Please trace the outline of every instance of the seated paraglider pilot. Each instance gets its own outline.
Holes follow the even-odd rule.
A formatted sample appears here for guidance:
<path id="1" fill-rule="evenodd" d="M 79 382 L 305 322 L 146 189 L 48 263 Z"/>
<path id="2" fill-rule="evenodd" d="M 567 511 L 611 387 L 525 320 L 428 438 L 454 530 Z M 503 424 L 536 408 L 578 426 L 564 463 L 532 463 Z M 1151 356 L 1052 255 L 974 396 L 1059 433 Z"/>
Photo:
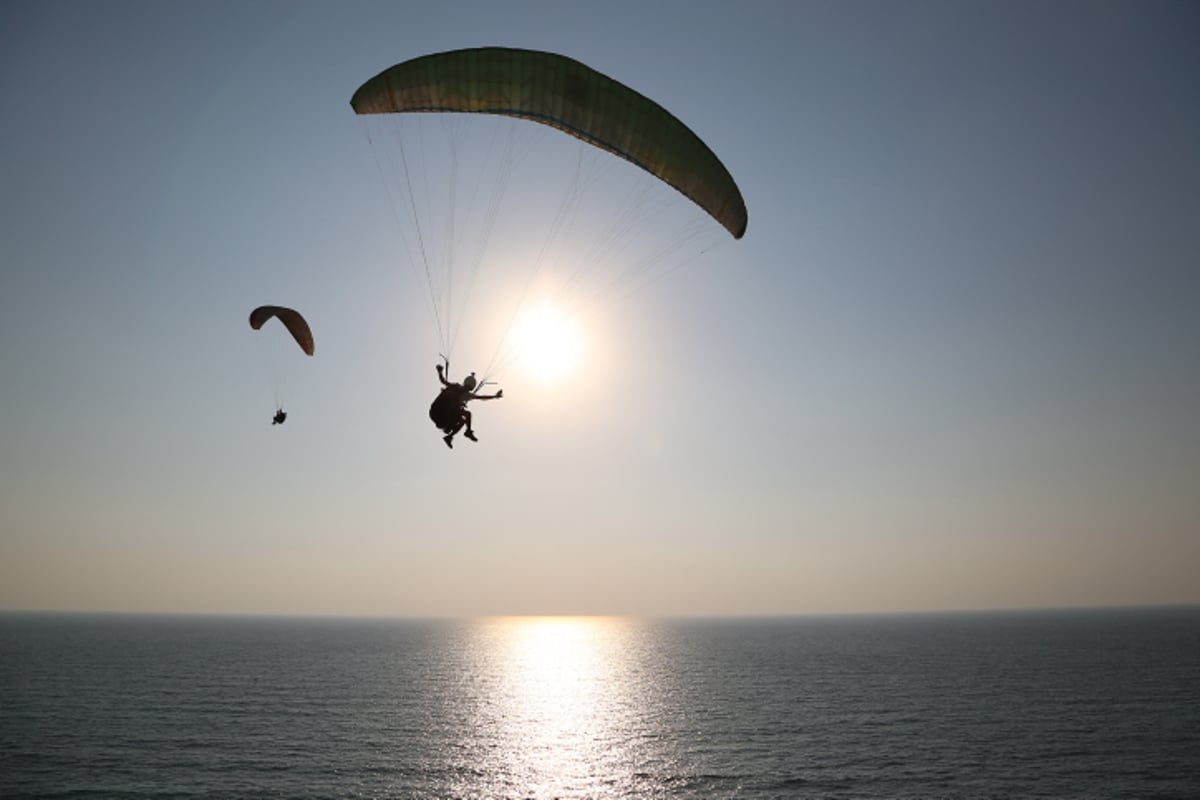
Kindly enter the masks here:
<path id="1" fill-rule="evenodd" d="M 443 365 L 437 364 L 437 372 L 439 380 L 444 387 L 430 406 L 429 415 L 436 426 L 446 434 L 442 439 L 448 447 L 453 448 L 453 437 L 465 426 L 465 436 L 472 441 L 478 441 L 472 427 L 472 415 L 465 405 L 472 400 L 489 400 L 503 397 L 503 391 L 499 390 L 494 395 L 481 395 L 476 393 L 477 382 L 474 372 L 467 376 L 460 385 L 447 380 Z"/>
<path id="2" fill-rule="evenodd" d="M 287 416 L 286 412 L 281 409 L 278 409 L 274 416 L 272 421 L 272 425 L 281 424 L 284 422 Z"/>

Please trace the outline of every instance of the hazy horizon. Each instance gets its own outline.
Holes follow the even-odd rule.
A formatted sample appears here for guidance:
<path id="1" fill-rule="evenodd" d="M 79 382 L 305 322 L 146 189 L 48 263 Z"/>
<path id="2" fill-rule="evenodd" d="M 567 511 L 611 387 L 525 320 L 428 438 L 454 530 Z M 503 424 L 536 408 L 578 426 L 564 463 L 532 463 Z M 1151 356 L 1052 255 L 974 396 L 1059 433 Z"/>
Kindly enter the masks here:
<path id="1" fill-rule="evenodd" d="M 1054 606 L 1017 608 L 903 609 L 880 611 L 846 611 L 746 614 L 666 615 L 649 615 L 590 613 L 582 614 L 492 614 L 469 616 L 387 614 L 373 615 L 305 613 L 264 614 L 253 612 L 154 611 L 51 609 L 0 609 L 0 615 L 18 616 L 103 617 L 164 617 L 221 620 L 262 620 L 396 622 L 463 622 L 510 619 L 519 620 L 625 619 L 633 621 L 758 621 L 810 619 L 864 619 L 935 617 L 955 617 L 981 615 L 1069 614 L 1138 612 L 1143 611 L 1186 611 L 1200 608 L 1200 603 L 1179 603 L 1112 606 Z"/>

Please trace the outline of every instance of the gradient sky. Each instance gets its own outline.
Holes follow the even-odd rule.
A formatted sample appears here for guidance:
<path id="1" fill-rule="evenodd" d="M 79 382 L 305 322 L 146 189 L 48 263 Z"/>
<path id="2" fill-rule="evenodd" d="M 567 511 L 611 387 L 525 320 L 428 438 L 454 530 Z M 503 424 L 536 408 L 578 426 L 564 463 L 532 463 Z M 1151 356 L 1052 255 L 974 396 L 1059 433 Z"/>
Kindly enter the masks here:
<path id="1" fill-rule="evenodd" d="M 0 609 L 419 615 L 532 614 L 768 614 L 1200 602 L 1200 7 L 1191 2 L 469 3 L 36 2 L 0 7 Z M 430 52 L 492 43 L 567 53 L 660 101 L 709 143 L 737 179 L 749 207 L 749 232 L 611 309 L 589 330 L 587 360 L 572 380 L 551 389 L 506 379 L 506 400 L 478 407 L 479 442 L 447 451 L 426 417 L 438 354 L 413 276 L 389 252 L 396 236 L 370 146 L 347 101 L 357 85 L 386 66 Z M 246 313 L 261 302 L 300 307 L 316 328 L 317 352 L 289 390 L 289 421 L 277 428 Z"/>

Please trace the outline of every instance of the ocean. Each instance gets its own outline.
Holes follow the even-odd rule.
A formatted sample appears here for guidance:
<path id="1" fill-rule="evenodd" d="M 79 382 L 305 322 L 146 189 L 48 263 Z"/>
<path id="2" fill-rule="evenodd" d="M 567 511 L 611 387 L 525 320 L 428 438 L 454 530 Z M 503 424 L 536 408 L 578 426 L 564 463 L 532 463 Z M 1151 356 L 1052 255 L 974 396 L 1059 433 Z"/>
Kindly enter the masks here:
<path id="1" fill-rule="evenodd" d="M 459 621 L 26 614 L 0 614 L 0 798 L 1154 798 L 1200 798 L 1200 608 L 1185 608 L 743 619 L 501 618 Z"/>

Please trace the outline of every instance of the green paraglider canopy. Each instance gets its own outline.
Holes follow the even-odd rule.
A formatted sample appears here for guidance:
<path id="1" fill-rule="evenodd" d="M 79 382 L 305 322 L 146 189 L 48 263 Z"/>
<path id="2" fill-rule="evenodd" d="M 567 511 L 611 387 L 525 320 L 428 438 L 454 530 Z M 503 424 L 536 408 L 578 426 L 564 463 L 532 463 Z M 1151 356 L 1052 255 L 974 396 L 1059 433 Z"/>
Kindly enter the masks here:
<path id="1" fill-rule="evenodd" d="M 314 340 L 309 326 L 301 314 L 290 308 L 275 306 L 261 306 L 252 311 L 249 318 L 250 327 L 256 330 L 260 329 L 264 323 L 273 317 L 279 319 L 291 334 L 303 351 L 311 357 L 314 353 Z"/>
<path id="2" fill-rule="evenodd" d="M 355 93 L 350 103 L 357 114 L 382 114 L 416 112 L 465 112 L 517 117 L 548 125 L 630 161 L 684 194 L 740 240 L 747 228 L 747 212 L 741 193 L 724 165 L 697 135 L 661 106 L 628 87 L 572 59 L 554 53 L 489 46 L 428 55 L 397 64 L 364 83 Z"/>

